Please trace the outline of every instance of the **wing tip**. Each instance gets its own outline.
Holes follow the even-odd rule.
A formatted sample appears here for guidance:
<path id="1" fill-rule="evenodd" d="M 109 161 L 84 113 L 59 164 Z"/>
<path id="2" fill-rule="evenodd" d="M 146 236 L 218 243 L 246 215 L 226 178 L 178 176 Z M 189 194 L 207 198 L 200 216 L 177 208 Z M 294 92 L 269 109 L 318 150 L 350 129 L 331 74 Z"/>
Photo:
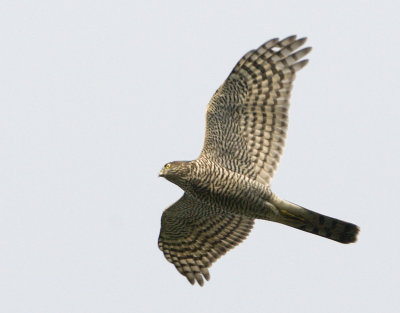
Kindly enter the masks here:
<path id="1" fill-rule="evenodd" d="M 300 70 L 306 66 L 309 62 L 309 60 L 307 59 L 303 59 L 305 60 L 302 60 L 294 64 L 292 67 L 296 72 Z"/>

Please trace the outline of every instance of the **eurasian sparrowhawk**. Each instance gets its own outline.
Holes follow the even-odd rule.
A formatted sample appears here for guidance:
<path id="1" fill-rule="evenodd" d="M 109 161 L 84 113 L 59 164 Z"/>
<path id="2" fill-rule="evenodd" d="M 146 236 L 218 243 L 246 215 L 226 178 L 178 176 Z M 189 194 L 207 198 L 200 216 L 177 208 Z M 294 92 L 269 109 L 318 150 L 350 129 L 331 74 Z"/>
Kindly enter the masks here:
<path id="1" fill-rule="evenodd" d="M 203 149 L 199 158 L 193 161 L 177 161 L 166 164 L 159 174 L 183 189 L 184 193 L 180 199 L 164 211 L 161 221 L 161 230 L 158 243 L 165 256 L 192 284 L 196 281 L 203 286 L 203 277 L 208 280 L 210 276 L 208 269 L 214 261 L 245 239 L 251 230 L 256 218 L 280 223 L 343 243 L 355 242 L 359 229 L 356 225 L 320 214 L 279 198 L 270 190 L 270 181 L 278 164 L 285 141 L 288 119 L 289 98 L 296 72 L 303 68 L 309 61 L 302 58 L 312 49 L 309 47 L 298 50 L 306 42 L 305 38 L 297 39 L 295 35 L 282 40 L 274 39 L 268 41 L 255 50 L 250 51 L 242 57 L 226 80 L 213 96 L 207 107 L 206 132 Z"/>

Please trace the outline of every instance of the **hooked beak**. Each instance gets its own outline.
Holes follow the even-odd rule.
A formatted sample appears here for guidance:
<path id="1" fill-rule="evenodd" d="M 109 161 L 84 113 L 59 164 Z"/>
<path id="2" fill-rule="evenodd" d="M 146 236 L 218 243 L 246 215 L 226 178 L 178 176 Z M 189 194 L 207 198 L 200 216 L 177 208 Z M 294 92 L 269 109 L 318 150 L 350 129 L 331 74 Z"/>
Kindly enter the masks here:
<path id="1" fill-rule="evenodd" d="M 159 172 L 158 177 L 164 177 L 164 173 L 163 169 Z"/>

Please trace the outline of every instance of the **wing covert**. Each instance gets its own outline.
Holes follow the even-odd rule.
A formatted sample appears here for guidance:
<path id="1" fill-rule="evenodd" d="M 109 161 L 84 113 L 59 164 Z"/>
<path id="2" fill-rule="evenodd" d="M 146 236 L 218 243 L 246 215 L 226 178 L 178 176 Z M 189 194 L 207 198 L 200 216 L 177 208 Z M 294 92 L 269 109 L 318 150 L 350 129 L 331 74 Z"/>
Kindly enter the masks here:
<path id="1" fill-rule="evenodd" d="M 204 282 L 203 277 L 208 281 L 210 276 L 208 269 L 218 258 L 237 245 L 247 237 L 253 227 L 254 219 L 247 217 L 216 210 L 201 203 L 196 199 L 185 193 L 180 199 L 164 211 L 161 221 L 161 229 L 158 241 L 159 248 L 162 250 L 167 260 L 175 265 L 178 271 L 188 279 L 191 284 L 197 282 L 202 286 Z"/>
<path id="2" fill-rule="evenodd" d="M 257 49 L 250 51 L 241 58 L 223 84 L 216 92 L 207 107 L 206 128 L 206 134 L 203 149 L 200 157 L 208 158 L 231 170 L 250 176 L 262 183 L 269 184 L 280 159 L 285 142 L 288 120 L 289 99 L 296 72 L 305 66 L 309 60 L 301 59 L 312 49 L 308 47 L 298 50 L 305 42 L 306 38 L 296 39 L 295 35 L 282 40 L 273 39 L 265 43 Z"/>

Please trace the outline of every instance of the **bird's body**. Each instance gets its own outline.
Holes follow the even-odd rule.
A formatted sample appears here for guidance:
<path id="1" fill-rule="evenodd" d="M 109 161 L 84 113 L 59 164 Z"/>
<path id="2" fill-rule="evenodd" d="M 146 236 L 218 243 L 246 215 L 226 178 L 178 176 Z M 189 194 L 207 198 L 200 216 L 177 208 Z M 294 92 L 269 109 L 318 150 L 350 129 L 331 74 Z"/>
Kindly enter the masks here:
<path id="1" fill-rule="evenodd" d="M 283 40 L 273 39 L 246 54 L 237 64 L 223 85 L 216 91 L 207 108 L 207 118 L 206 135 L 202 152 L 199 158 L 193 161 L 179 161 L 168 163 L 159 174 L 182 188 L 185 192 L 182 198 L 165 210 L 162 217 L 159 246 L 166 257 L 192 284 L 196 281 L 202 286 L 204 278 L 209 279 L 208 267 L 219 257 L 245 239 L 253 227 L 254 219 L 262 219 L 280 223 L 343 243 L 355 242 L 359 230 L 356 225 L 323 215 L 281 199 L 270 190 L 270 181 L 279 161 L 286 135 L 290 92 L 296 71 L 300 70 L 308 61 L 300 59 L 309 52 L 310 48 L 298 49 L 306 40 L 291 36 Z"/>
<path id="2" fill-rule="evenodd" d="M 189 162 L 177 162 L 179 167 L 184 168 L 185 175 L 180 176 L 181 181 L 176 181 L 172 178 L 171 182 L 175 183 L 184 190 L 187 194 L 210 207 L 234 213 L 241 214 L 246 211 L 246 215 L 255 218 L 261 218 L 265 219 L 267 215 L 266 208 L 268 201 L 272 194 L 268 186 L 261 183 L 245 175 L 227 169 L 217 164 L 206 159 L 202 159 Z M 167 180 L 170 177 L 166 176 Z"/>

